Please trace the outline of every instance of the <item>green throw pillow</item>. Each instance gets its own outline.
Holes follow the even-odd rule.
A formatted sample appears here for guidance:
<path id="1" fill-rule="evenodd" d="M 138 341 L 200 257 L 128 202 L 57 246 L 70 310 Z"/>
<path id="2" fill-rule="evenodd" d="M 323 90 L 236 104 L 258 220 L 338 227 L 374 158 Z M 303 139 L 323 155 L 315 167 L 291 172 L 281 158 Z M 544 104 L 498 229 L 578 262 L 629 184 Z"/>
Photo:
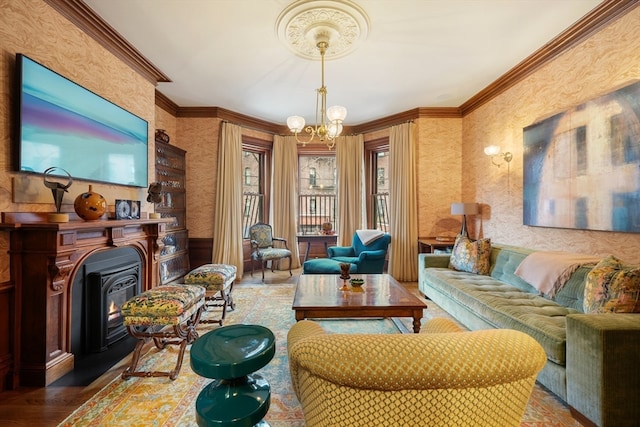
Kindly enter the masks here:
<path id="1" fill-rule="evenodd" d="M 614 256 L 610 255 L 602 260 L 588 273 L 585 284 L 584 313 L 640 313 L 640 266 L 626 266 Z"/>
<path id="2" fill-rule="evenodd" d="M 449 268 L 453 269 L 477 274 L 488 275 L 490 270 L 490 260 L 491 246 L 490 239 L 482 239 L 474 241 L 462 235 L 458 235 L 455 242 L 450 259 Z"/>

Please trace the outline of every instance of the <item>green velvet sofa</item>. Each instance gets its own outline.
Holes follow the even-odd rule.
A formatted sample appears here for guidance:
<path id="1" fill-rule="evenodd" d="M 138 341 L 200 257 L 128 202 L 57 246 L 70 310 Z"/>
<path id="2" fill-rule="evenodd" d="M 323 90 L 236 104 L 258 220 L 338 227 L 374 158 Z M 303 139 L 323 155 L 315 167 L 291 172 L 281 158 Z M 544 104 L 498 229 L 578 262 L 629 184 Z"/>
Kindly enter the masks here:
<path id="1" fill-rule="evenodd" d="M 584 266 L 577 269 L 563 288 L 551 299 L 541 296 L 535 288 L 514 274 L 522 259 L 534 251 L 526 248 L 493 244 L 491 250 L 491 261 L 490 275 L 481 275 L 457 271 L 448 268 L 450 255 L 419 254 L 419 290 L 426 296 L 471 330 L 495 328 L 507 328 L 525 332 L 537 340 L 545 350 L 548 360 L 537 381 L 568 403 L 574 416 L 583 423 L 601 426 L 637 426 L 640 419 L 640 407 L 637 403 L 640 395 L 640 314 L 584 314 L 583 309 L 584 284 L 591 267 Z"/>

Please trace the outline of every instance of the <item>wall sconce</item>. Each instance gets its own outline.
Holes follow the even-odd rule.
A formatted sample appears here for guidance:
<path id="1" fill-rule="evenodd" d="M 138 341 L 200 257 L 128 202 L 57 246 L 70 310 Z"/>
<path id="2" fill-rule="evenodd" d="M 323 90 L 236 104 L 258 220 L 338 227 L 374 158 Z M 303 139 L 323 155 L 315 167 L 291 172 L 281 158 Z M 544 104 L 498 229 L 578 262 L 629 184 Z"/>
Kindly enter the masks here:
<path id="1" fill-rule="evenodd" d="M 500 167 L 502 163 L 496 163 L 495 158 L 496 156 L 500 156 L 507 164 L 512 161 L 513 157 L 512 153 L 508 152 L 502 153 L 500 147 L 496 145 L 489 145 L 484 148 L 484 153 L 489 156 L 491 156 L 491 160 L 493 165 Z"/>
<path id="2" fill-rule="evenodd" d="M 451 215 L 463 215 L 463 219 L 460 234 L 465 237 L 468 237 L 466 222 L 466 215 L 474 215 L 478 213 L 478 203 L 451 203 Z"/>

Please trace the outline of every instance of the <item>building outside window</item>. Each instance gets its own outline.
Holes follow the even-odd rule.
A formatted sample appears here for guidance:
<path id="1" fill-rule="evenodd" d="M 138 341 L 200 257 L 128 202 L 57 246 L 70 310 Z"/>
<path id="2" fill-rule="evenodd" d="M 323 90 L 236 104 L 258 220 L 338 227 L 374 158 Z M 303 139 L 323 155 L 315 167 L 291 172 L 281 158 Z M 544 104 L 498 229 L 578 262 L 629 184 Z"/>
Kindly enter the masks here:
<path id="1" fill-rule="evenodd" d="M 264 141 L 243 138 L 242 166 L 244 171 L 243 190 L 243 204 L 244 208 L 243 227 L 243 234 L 244 238 L 249 238 L 249 228 L 254 224 L 260 222 L 269 222 L 267 208 L 269 201 L 269 197 L 268 190 L 270 186 L 271 145 Z"/>
<path id="2" fill-rule="evenodd" d="M 298 234 L 320 234 L 324 223 L 331 223 L 335 232 L 337 228 L 336 219 L 336 165 L 334 151 L 327 154 L 308 154 L 302 153 L 298 156 L 299 164 L 298 174 L 299 178 L 298 229 Z"/>
<path id="3" fill-rule="evenodd" d="M 389 209 L 388 205 L 389 195 L 389 179 L 388 175 L 389 167 L 389 151 L 388 138 L 369 142 L 365 146 L 365 170 L 369 171 L 366 177 L 366 189 L 367 227 L 387 232 L 389 227 Z"/>

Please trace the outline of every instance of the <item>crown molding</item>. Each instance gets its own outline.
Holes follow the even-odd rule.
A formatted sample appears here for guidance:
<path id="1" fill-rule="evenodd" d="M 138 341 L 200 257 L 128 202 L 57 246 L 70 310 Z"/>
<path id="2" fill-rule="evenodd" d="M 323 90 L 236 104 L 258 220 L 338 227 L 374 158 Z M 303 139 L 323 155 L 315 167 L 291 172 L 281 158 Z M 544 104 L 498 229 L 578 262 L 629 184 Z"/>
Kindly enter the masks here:
<path id="1" fill-rule="evenodd" d="M 421 118 L 456 118 L 463 117 L 501 94 L 565 52 L 640 5 L 639 0 L 605 0 L 588 14 L 548 43 L 458 107 L 443 108 L 427 107 L 420 107 L 362 124 L 348 127 L 349 133 L 362 133 Z M 154 84 L 158 82 L 170 82 L 171 80 L 148 60 L 81 0 L 43 0 L 116 56 Z M 180 107 L 168 98 L 156 90 L 156 105 L 179 117 L 211 117 L 218 118 L 267 132 L 279 134 L 289 134 L 285 126 L 272 123 L 218 107 Z"/>
<path id="2" fill-rule="evenodd" d="M 178 116 L 177 115 L 179 109 L 179 106 L 167 97 L 156 89 L 155 92 L 155 105 L 163 109 L 174 116 Z"/>
<path id="3" fill-rule="evenodd" d="M 544 46 L 529 56 L 513 68 L 460 106 L 463 117 L 491 100 L 523 80 L 530 75 L 562 54 L 602 29 L 610 23 L 631 11 L 640 4 L 639 0 L 606 0 L 581 19 Z"/>
<path id="4" fill-rule="evenodd" d="M 456 107 L 419 107 L 410 110 L 358 125 L 349 127 L 349 133 L 355 133 L 357 134 L 370 132 L 395 125 L 421 118 L 463 118 L 460 109 Z"/>
<path id="5" fill-rule="evenodd" d="M 219 107 L 178 107 L 176 117 L 185 118 L 216 118 L 249 128 L 273 134 L 281 134 L 286 126 L 276 124 Z"/>
<path id="6" fill-rule="evenodd" d="M 171 82 L 170 78 L 163 73 L 108 24 L 91 9 L 81 0 L 44 0 L 47 4 L 69 20 L 84 32 L 146 79 L 155 85 L 159 82 Z"/>

